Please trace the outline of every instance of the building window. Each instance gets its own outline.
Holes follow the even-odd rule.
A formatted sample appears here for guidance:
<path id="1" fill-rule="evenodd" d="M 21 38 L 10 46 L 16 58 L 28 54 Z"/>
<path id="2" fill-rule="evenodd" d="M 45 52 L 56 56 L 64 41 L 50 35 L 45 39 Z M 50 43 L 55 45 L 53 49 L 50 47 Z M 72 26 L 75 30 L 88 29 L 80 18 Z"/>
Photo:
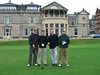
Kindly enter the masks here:
<path id="1" fill-rule="evenodd" d="M 4 30 L 4 37 L 5 35 L 5 28 Z"/>
<path id="2" fill-rule="evenodd" d="M 46 29 L 46 36 L 48 36 L 48 29 Z"/>
<path id="3" fill-rule="evenodd" d="M 62 30 L 64 29 L 61 29 L 61 33 L 62 35 Z"/>
<path id="4" fill-rule="evenodd" d="M 4 36 L 11 36 L 11 29 L 4 29 Z"/>
<path id="5" fill-rule="evenodd" d="M 48 24 L 45 24 L 45 28 L 48 28 Z"/>
<path id="6" fill-rule="evenodd" d="M 10 24 L 11 22 L 11 17 L 5 17 L 4 20 L 4 24 Z"/>
<path id="7" fill-rule="evenodd" d="M 63 11 L 60 11 L 60 17 L 63 17 Z"/>
<path id="8" fill-rule="evenodd" d="M 64 24 L 61 24 L 61 28 L 64 28 Z"/>
<path id="9" fill-rule="evenodd" d="M 59 28 L 59 24 L 55 24 L 55 27 L 58 28 Z"/>
<path id="10" fill-rule="evenodd" d="M 45 11 L 45 17 L 48 17 L 48 11 Z"/>
<path id="11" fill-rule="evenodd" d="M 61 24 L 61 32 L 62 34 L 62 30 L 64 29 L 64 24 Z"/>
<path id="12" fill-rule="evenodd" d="M 39 27 L 37 30 L 37 34 L 39 35 Z"/>
<path id="13" fill-rule="evenodd" d="M 34 33 L 33 32 L 33 27 L 30 31 L 30 34 Z"/>
<path id="14" fill-rule="evenodd" d="M 50 16 L 53 17 L 53 10 L 50 10 Z"/>
<path id="15" fill-rule="evenodd" d="M 53 28 L 53 24 L 50 24 L 50 28 Z"/>
<path id="16" fill-rule="evenodd" d="M 75 35 L 78 35 L 78 30 L 76 28 L 74 31 Z"/>
<path id="17" fill-rule="evenodd" d="M 72 21 L 72 25 L 75 25 L 75 22 L 73 18 Z"/>
<path id="18" fill-rule="evenodd" d="M 29 23 L 31 24 L 34 23 L 32 24 L 36 23 L 36 18 L 34 17 L 29 17 Z"/>
<path id="19" fill-rule="evenodd" d="M 26 27 L 25 32 L 26 37 L 28 34 L 28 29 Z"/>
<path id="20" fill-rule="evenodd" d="M 83 27 L 85 27 L 85 24 L 83 24 Z"/>
<path id="21" fill-rule="evenodd" d="M 59 29 L 55 29 L 55 34 L 58 35 L 59 35 Z"/>
<path id="22" fill-rule="evenodd" d="M 10 37 L 11 35 L 11 28 L 10 30 Z"/>
<path id="23" fill-rule="evenodd" d="M 99 32 L 100 34 L 100 30 L 99 28 Z"/>
<path id="24" fill-rule="evenodd" d="M 45 24 L 46 32 L 46 36 L 48 36 L 48 24 Z"/>

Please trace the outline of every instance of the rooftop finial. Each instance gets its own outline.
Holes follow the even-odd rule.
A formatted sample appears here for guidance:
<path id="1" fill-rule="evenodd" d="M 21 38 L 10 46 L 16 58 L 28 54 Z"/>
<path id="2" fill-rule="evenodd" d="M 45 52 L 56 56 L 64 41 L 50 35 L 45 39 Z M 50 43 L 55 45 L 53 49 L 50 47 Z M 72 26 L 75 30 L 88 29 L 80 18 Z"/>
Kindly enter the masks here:
<path id="1" fill-rule="evenodd" d="M 33 2 L 30 3 L 33 4 Z"/>
<path id="2" fill-rule="evenodd" d="M 9 0 L 9 3 L 11 3 L 11 0 Z"/>

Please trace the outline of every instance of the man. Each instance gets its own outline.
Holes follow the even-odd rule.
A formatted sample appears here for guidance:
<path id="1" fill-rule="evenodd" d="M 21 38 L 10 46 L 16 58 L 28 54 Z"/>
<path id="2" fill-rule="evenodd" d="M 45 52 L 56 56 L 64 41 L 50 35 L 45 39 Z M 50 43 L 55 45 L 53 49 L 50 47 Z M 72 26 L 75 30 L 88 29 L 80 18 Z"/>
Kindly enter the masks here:
<path id="1" fill-rule="evenodd" d="M 54 32 L 52 28 L 50 31 L 50 36 L 48 38 L 48 42 L 50 50 L 51 57 L 52 59 L 52 64 L 53 62 L 52 66 L 55 66 L 53 65 L 58 66 L 57 63 L 58 65 L 58 58 L 57 53 L 58 41 L 58 37 L 55 33 L 54 35 Z"/>
<path id="2" fill-rule="evenodd" d="M 33 53 L 34 54 L 33 61 L 33 65 L 36 66 L 37 64 L 36 65 L 37 60 L 38 48 L 38 44 L 39 40 L 38 42 L 39 38 L 39 35 L 37 35 L 37 31 L 35 27 L 33 30 L 33 33 L 30 35 L 29 40 L 30 47 L 29 50 L 29 59 L 27 67 L 28 65 L 28 67 L 31 66 L 32 54 Z"/>
<path id="3" fill-rule="evenodd" d="M 58 39 L 59 49 L 60 47 L 59 56 L 59 66 L 62 66 L 63 62 L 63 54 L 64 56 L 64 62 L 68 68 L 69 65 L 68 62 L 68 45 L 70 42 L 68 35 L 67 36 L 65 30 L 62 30 L 62 34 Z"/>
<path id="4" fill-rule="evenodd" d="M 41 36 L 39 36 L 39 51 L 37 60 L 38 64 L 39 67 L 41 64 L 41 56 L 43 56 L 43 62 L 45 66 L 47 66 L 46 55 L 46 46 L 48 41 L 46 36 L 45 35 L 45 31 L 43 29 L 41 32 Z"/>

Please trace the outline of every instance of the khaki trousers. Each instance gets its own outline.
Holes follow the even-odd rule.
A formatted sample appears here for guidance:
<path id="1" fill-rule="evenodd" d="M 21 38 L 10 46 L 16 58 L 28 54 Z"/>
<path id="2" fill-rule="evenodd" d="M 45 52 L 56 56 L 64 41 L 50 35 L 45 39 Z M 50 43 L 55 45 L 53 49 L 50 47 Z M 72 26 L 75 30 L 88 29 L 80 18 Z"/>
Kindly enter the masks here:
<path id="1" fill-rule="evenodd" d="M 37 60 L 38 64 L 41 64 L 41 58 L 43 55 L 43 63 L 46 64 L 47 64 L 46 57 L 46 48 L 39 48 L 38 56 Z"/>
<path id="2" fill-rule="evenodd" d="M 60 48 L 59 55 L 59 64 L 63 64 L 63 55 L 64 57 L 64 62 L 67 66 L 68 62 L 68 48 Z"/>

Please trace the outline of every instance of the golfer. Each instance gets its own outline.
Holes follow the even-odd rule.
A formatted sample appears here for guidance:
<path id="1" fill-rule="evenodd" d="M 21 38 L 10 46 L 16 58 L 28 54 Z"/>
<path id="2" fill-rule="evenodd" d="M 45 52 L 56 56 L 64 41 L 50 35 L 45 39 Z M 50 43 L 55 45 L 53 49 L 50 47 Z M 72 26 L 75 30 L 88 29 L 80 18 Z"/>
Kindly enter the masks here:
<path id="1" fill-rule="evenodd" d="M 28 66 L 27 64 L 28 67 L 31 66 L 32 54 L 33 53 L 34 54 L 33 59 L 33 65 L 36 66 L 37 64 L 36 65 L 37 60 L 38 48 L 39 36 L 38 34 L 37 36 L 37 31 L 35 27 L 33 30 L 33 32 L 29 37 L 29 42 L 30 46 L 29 51 L 29 55 Z"/>
<path id="2" fill-rule="evenodd" d="M 70 42 L 68 35 L 67 36 L 65 30 L 62 30 L 62 34 L 63 35 L 59 36 L 58 40 L 59 48 L 60 52 L 59 50 L 59 66 L 62 66 L 63 62 L 63 55 L 64 57 L 64 62 L 68 68 L 69 64 L 68 63 L 68 45 Z"/>
<path id="3" fill-rule="evenodd" d="M 54 35 L 54 32 L 52 28 L 50 31 L 50 36 L 48 38 L 48 42 L 50 50 L 50 52 L 52 60 L 52 66 L 55 66 L 53 65 L 58 66 L 58 58 L 57 53 L 58 41 L 58 37 L 55 33 Z"/>
<path id="4" fill-rule="evenodd" d="M 41 58 L 43 55 L 43 62 L 45 66 L 47 66 L 46 55 L 46 46 L 48 41 L 46 36 L 45 35 L 45 31 L 43 29 L 41 32 L 41 36 L 39 36 L 39 49 L 37 61 L 38 62 L 38 66 L 42 65 L 41 64 Z"/>

